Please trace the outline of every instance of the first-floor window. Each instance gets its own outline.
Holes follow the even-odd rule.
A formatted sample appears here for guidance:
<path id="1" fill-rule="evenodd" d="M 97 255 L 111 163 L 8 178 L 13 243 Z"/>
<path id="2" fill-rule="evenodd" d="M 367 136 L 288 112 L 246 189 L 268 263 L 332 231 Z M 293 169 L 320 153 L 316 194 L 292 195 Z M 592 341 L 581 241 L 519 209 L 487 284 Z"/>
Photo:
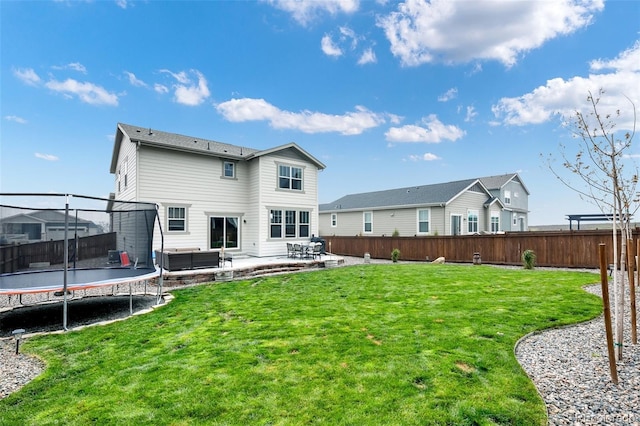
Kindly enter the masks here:
<path id="1" fill-rule="evenodd" d="M 308 211 L 300 211 L 299 214 L 299 229 L 298 233 L 299 237 L 304 238 L 305 238 L 309 237 L 310 221 L 310 215 Z"/>
<path id="2" fill-rule="evenodd" d="M 270 238 L 282 238 L 282 210 L 270 210 Z"/>
<path id="3" fill-rule="evenodd" d="M 512 217 L 513 221 L 513 226 L 517 226 L 518 223 L 517 218 L 517 214 L 515 213 L 514 212 Z"/>
<path id="4" fill-rule="evenodd" d="M 491 219 L 491 232 L 494 233 L 499 232 L 499 225 L 500 227 L 499 216 L 496 214 L 492 214 Z"/>
<path id="5" fill-rule="evenodd" d="M 365 233 L 371 233 L 372 231 L 372 212 L 364 212 L 363 217 L 363 229 Z"/>
<path id="6" fill-rule="evenodd" d="M 428 209 L 422 209 L 418 210 L 418 232 L 421 233 L 427 233 L 429 232 L 430 210 Z"/>
<path id="7" fill-rule="evenodd" d="M 186 207 L 168 207 L 167 215 L 168 221 L 168 231 L 186 231 Z"/>
<path id="8" fill-rule="evenodd" d="M 270 231 L 270 238 L 308 238 L 310 234 L 310 212 L 303 210 L 289 210 L 271 209 L 269 217 Z"/>
<path id="9" fill-rule="evenodd" d="M 285 238 L 296 238 L 296 211 L 292 210 L 285 210 Z"/>
<path id="10" fill-rule="evenodd" d="M 337 213 L 332 213 L 331 216 L 331 227 L 337 227 Z"/>
<path id="11" fill-rule="evenodd" d="M 471 233 L 477 233 L 478 231 L 478 212 L 474 210 L 470 210 L 469 212 L 468 210 L 468 232 Z"/>

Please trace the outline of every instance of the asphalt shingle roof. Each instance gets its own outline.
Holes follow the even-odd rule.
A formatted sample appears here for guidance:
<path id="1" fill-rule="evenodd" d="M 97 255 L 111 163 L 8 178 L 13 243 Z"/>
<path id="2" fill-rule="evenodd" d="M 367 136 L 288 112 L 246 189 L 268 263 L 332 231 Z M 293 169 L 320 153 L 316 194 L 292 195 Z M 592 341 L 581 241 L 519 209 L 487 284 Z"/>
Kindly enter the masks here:
<path id="1" fill-rule="evenodd" d="M 233 145 L 216 141 L 195 137 L 166 132 L 154 129 L 144 128 L 122 123 L 118 123 L 119 127 L 133 140 L 152 145 L 157 145 L 169 148 L 213 154 L 221 156 L 238 157 L 245 157 L 259 151 L 255 149 Z"/>
<path id="2" fill-rule="evenodd" d="M 319 211 L 371 208 L 413 205 L 437 205 L 446 203 L 479 179 L 467 179 L 458 181 L 427 185 L 417 186 L 355 194 L 347 195 L 333 202 L 319 205 Z"/>

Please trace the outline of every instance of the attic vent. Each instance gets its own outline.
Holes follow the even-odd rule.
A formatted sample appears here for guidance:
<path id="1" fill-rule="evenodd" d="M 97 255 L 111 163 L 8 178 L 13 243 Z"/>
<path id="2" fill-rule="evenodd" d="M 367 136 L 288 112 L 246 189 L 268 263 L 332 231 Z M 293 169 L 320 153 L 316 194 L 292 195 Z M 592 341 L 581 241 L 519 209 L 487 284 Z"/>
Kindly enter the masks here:
<path id="1" fill-rule="evenodd" d="M 194 143 L 197 143 L 199 141 L 195 140 L 194 139 Z"/>
<path id="2" fill-rule="evenodd" d="M 140 129 L 136 129 L 136 132 L 139 133 L 141 132 Z"/>

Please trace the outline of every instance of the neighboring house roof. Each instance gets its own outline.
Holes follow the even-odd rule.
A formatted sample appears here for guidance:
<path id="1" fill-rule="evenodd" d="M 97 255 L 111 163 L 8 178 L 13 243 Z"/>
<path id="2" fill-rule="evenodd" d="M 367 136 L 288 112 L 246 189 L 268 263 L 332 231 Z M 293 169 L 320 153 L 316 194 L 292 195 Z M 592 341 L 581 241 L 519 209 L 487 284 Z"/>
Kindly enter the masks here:
<path id="1" fill-rule="evenodd" d="M 319 206 L 319 211 L 334 211 L 355 210 L 397 207 L 420 206 L 444 206 L 452 201 L 465 191 L 475 187 L 488 196 L 488 203 L 494 202 L 493 198 L 479 179 L 467 179 L 458 181 L 428 185 L 416 186 L 372 192 L 347 195 L 331 203 L 326 203 Z"/>
<path id="2" fill-rule="evenodd" d="M 110 170 L 111 173 L 115 173 L 117 168 L 118 156 L 124 135 L 127 134 L 132 142 L 137 142 L 143 145 L 194 153 L 204 155 L 208 155 L 236 160 L 247 160 L 268 153 L 273 153 L 281 150 L 290 149 L 296 150 L 319 168 L 326 168 L 323 164 L 294 143 L 289 144 L 263 151 L 195 137 L 171 133 L 122 123 L 118 123 Z"/>
<path id="3" fill-rule="evenodd" d="M 34 212 L 19 214 L 0 219 L 0 222 L 5 223 L 21 223 L 20 220 L 29 219 L 35 222 L 39 222 L 47 224 L 60 226 L 65 224 L 65 214 L 57 211 L 49 210 L 41 210 Z M 78 218 L 78 224 L 80 224 L 91 227 L 98 227 L 95 223 L 89 220 Z M 70 224 L 75 225 L 75 213 L 69 220 Z"/>
<path id="4" fill-rule="evenodd" d="M 508 174 L 500 175 L 484 177 L 479 178 L 486 187 L 490 190 L 496 189 L 500 189 L 508 183 L 512 181 L 517 181 L 521 185 L 528 195 L 530 195 L 529 191 L 522 181 L 517 173 L 512 173 Z"/>

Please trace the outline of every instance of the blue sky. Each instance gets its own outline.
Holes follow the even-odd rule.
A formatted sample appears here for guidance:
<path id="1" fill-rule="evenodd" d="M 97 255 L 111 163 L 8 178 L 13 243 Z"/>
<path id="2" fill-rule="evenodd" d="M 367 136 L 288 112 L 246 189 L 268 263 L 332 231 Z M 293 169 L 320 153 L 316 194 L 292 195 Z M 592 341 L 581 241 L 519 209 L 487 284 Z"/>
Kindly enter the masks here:
<path id="1" fill-rule="evenodd" d="M 319 180 L 319 203 L 330 202 L 347 194 L 518 172 L 530 191 L 530 225 L 567 223 L 565 214 L 595 213 L 599 210 L 559 183 L 548 170 L 540 154 L 559 158 L 559 143 L 575 144 L 561 117 L 586 106 L 587 91 L 606 90 L 601 105 L 603 112 L 621 110 L 617 128 L 622 132 L 634 123 L 628 96 L 640 110 L 640 2 L 584 0 L 514 1 L 277 1 L 118 1 L 1 1 L 0 190 L 4 192 L 58 192 L 105 197 L 114 190 L 114 177 L 109 172 L 116 124 L 120 122 L 261 149 L 294 142 L 327 165 Z M 640 154 L 636 143 L 627 161 Z"/>

